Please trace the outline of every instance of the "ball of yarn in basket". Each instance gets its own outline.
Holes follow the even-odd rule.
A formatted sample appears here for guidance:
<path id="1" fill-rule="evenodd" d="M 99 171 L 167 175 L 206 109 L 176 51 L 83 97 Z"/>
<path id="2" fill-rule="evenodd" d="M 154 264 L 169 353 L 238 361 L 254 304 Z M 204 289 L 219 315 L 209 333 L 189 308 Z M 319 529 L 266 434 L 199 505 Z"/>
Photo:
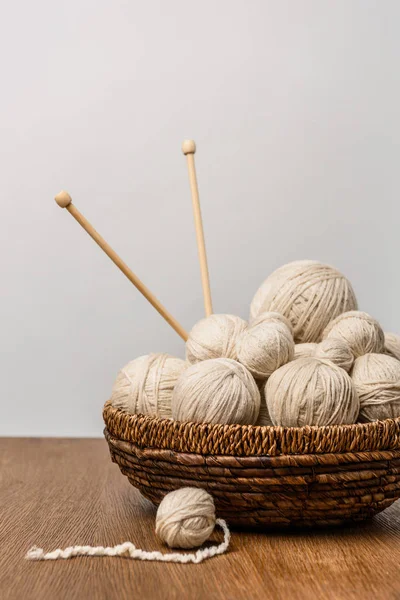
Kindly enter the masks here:
<path id="1" fill-rule="evenodd" d="M 247 328 L 247 322 L 240 318 L 234 315 L 224 314 L 214 314 L 202 319 L 196 323 L 189 333 L 188 339 L 186 342 L 186 360 L 192 364 L 209 359 L 220 358 L 230 358 L 236 360 L 237 356 L 236 351 L 236 342 L 241 333 Z"/>
<path id="2" fill-rule="evenodd" d="M 340 315 L 327 326 L 323 334 L 323 338 L 339 338 L 345 341 L 348 345 L 356 358 L 368 353 L 379 353 L 384 351 L 384 334 L 382 329 L 378 322 L 367 313 L 359 311 L 350 311 Z"/>
<path id="3" fill-rule="evenodd" d="M 313 261 L 297 261 L 283 266 L 272 274 L 262 285 L 256 293 L 252 302 L 250 315 L 252 320 L 265 311 L 276 311 L 282 314 L 291 321 L 296 343 L 321 341 L 323 332 L 328 323 L 343 312 L 356 309 L 357 303 L 354 292 L 350 283 L 341 273 L 332 267 Z"/>
<path id="4" fill-rule="evenodd" d="M 279 367 L 293 359 L 294 353 L 294 341 L 290 330 L 284 322 L 257 319 L 244 331 L 238 339 L 236 346 L 238 361 L 246 367 L 252 374 L 256 378 L 265 379 L 271 375 Z"/>
<path id="5" fill-rule="evenodd" d="M 400 361 L 400 335 L 392 333 L 384 333 L 385 339 L 385 353 L 390 355 Z"/>
<path id="6" fill-rule="evenodd" d="M 257 419 L 260 407 L 260 394 L 254 378 L 246 368 L 235 360 L 224 358 L 219 358 L 200 362 L 190 366 L 179 378 L 173 392 L 172 401 L 172 415 L 175 420 L 228 424 L 254 424 Z"/>
<path id="7" fill-rule="evenodd" d="M 337 366 L 349 372 L 354 362 L 355 358 L 347 342 L 340 338 L 329 337 L 317 344 L 313 355 L 317 358 L 329 360 Z"/>
<path id="8" fill-rule="evenodd" d="M 316 348 L 318 344 L 316 343 L 301 343 L 299 344 L 295 344 L 294 353 L 294 360 L 301 358 L 313 356 Z"/>
<path id="9" fill-rule="evenodd" d="M 285 281 L 286 278 L 296 271 L 296 269 L 301 269 L 311 265 L 318 264 L 318 261 L 310 260 L 297 260 L 283 265 L 271 273 L 264 281 L 258 289 L 252 300 L 250 308 L 250 322 L 259 316 L 261 313 L 270 310 L 264 308 L 264 302 L 267 297 L 273 288 L 278 285 L 281 280 Z"/>
<path id="10" fill-rule="evenodd" d="M 130 414 L 143 414 L 154 415 L 165 418 L 171 418 L 171 408 L 172 392 L 179 377 L 189 365 L 181 359 L 166 354 L 152 353 L 138 358 L 130 362 L 120 370 L 113 387 L 111 397 L 112 406 Z"/>
<path id="11" fill-rule="evenodd" d="M 158 508 L 156 516 L 156 533 L 161 540 L 172 548 L 192 548 L 201 546 L 210 536 L 214 529 L 216 521 L 215 508 L 213 499 L 209 493 L 202 489 L 190 487 L 184 487 L 168 493 L 161 502 Z"/>
<path id="12" fill-rule="evenodd" d="M 274 372 L 266 383 L 265 393 L 268 410 L 273 424 L 286 427 L 299 427 L 307 425 L 317 425 L 350 424 L 355 422 L 359 412 L 359 400 L 351 379 L 346 372 L 329 361 L 307 356 L 291 362 Z"/>
<path id="13" fill-rule="evenodd" d="M 394 418 L 400 416 L 400 361 L 388 355 L 372 353 L 357 358 L 354 364 L 351 375 L 355 387 L 358 393 L 360 400 L 360 410 L 359 421 L 366 422 Z"/>
<path id="14" fill-rule="evenodd" d="M 279 313 L 271 311 L 265 311 L 261 313 L 251 321 L 251 325 L 254 326 L 258 324 L 265 323 L 276 323 L 285 325 L 293 335 L 293 328 L 291 322 L 286 317 Z"/>

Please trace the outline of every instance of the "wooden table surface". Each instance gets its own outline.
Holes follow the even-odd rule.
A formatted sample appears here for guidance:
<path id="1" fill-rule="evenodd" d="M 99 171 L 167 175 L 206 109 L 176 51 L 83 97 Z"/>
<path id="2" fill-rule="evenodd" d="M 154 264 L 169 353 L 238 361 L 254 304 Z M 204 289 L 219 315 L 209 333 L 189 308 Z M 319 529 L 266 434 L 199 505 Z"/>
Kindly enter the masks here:
<path id="1" fill-rule="evenodd" d="M 111 545 L 130 540 L 139 548 L 165 550 L 154 534 L 155 508 L 138 493 L 120 473 L 118 467 L 111 463 L 105 441 L 98 439 L 4 439 L 0 440 L 0 596 L 1 600 L 116 599 L 230 599 L 343 599 L 400 599 L 400 501 L 368 523 L 334 530 L 249 533 L 233 532 L 229 553 L 197 565 L 184 565 L 135 561 L 124 558 L 77 558 L 61 561 L 32 562 L 24 559 L 25 552 L 33 545 L 38 545 L 47 551 L 76 544 Z M 223 539 L 219 531 L 214 540 Z"/>

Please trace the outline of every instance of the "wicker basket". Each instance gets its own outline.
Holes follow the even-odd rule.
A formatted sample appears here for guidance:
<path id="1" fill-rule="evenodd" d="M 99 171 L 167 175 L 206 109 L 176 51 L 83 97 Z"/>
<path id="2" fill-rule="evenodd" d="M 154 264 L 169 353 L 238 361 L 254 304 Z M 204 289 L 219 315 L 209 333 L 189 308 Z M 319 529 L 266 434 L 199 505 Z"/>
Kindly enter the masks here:
<path id="1" fill-rule="evenodd" d="M 104 408 L 105 434 L 113 460 L 130 481 L 146 497 L 157 505 L 166 493 L 183 486 L 195 486 L 204 488 L 214 496 L 218 517 L 224 518 L 232 525 L 251 527 L 337 525 L 349 521 L 361 521 L 383 510 L 400 497 L 400 418 L 378 422 L 341 426 L 290 428 L 229 425 L 214 425 L 203 423 L 184 423 L 140 415 L 127 415 L 107 402 Z"/>

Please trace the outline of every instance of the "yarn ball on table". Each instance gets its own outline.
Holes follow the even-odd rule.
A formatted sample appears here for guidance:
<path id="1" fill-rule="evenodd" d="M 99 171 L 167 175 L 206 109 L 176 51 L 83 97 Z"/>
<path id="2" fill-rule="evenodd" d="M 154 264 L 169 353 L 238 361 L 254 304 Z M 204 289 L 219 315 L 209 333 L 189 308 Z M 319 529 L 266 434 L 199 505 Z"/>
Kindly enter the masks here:
<path id="1" fill-rule="evenodd" d="M 313 261 L 296 261 L 282 267 L 270 275 L 256 293 L 251 304 L 250 316 L 252 320 L 265 311 L 276 311 L 289 319 L 293 327 L 294 341 L 298 343 L 317 342 L 321 341 L 323 332 L 328 323 L 343 312 L 357 309 L 357 301 L 351 284 L 341 273 L 332 267 Z"/>
<path id="2" fill-rule="evenodd" d="M 384 333 L 385 341 L 385 353 L 399 360 L 400 360 L 400 335 L 392 333 Z"/>
<path id="3" fill-rule="evenodd" d="M 360 399 L 360 411 L 359 420 L 365 422 L 400 417 L 400 361 L 388 355 L 372 353 L 357 358 L 354 364 L 351 374 L 354 386 L 356 389 Z"/>
<path id="4" fill-rule="evenodd" d="M 202 489 L 190 487 L 178 489 L 167 494 L 160 503 L 156 516 L 156 535 L 171 548 L 192 548 L 201 546 L 209 537 L 214 529 L 216 521 L 215 507 L 213 499 L 209 493 Z"/>
<path id="5" fill-rule="evenodd" d="M 349 372 L 355 360 L 354 356 L 348 344 L 342 339 L 333 337 L 329 337 L 316 345 L 313 356 L 317 358 L 329 360 L 337 366 Z"/>
<path id="6" fill-rule="evenodd" d="M 329 361 L 311 357 L 306 357 L 290 362 L 274 372 L 268 380 L 265 387 L 265 394 L 267 406 L 273 424 L 286 427 L 301 427 L 307 425 L 319 425 L 350 424 L 356 421 L 359 411 L 359 400 L 350 377 L 346 372 Z"/>
<path id="7" fill-rule="evenodd" d="M 355 358 L 370 353 L 380 353 L 384 351 L 384 333 L 381 327 L 377 321 L 367 313 L 359 311 L 350 311 L 340 315 L 327 326 L 323 334 L 323 338 L 339 338 L 346 342 L 355 357 Z"/>
<path id="8" fill-rule="evenodd" d="M 238 339 L 236 346 L 238 361 L 246 367 L 252 374 L 256 378 L 265 379 L 271 375 L 279 367 L 293 359 L 294 353 L 294 341 L 290 330 L 287 325 L 279 321 L 257 319 L 244 331 Z"/>
<path id="9" fill-rule="evenodd" d="M 181 359 L 166 354 L 152 353 L 138 358 L 130 362 L 120 370 L 113 387 L 111 397 L 111 405 L 130 414 L 142 414 L 153 415 L 165 418 L 171 418 L 171 408 L 172 392 L 179 377 L 189 365 Z"/>
<path id="10" fill-rule="evenodd" d="M 248 370 L 238 362 L 228 358 L 220 358 L 203 361 L 190 366 L 180 377 L 177 382 L 172 397 L 172 417 L 177 420 L 182 421 L 202 422 L 226 424 L 254 424 L 258 417 L 260 406 L 260 394 L 256 382 Z"/>
<path id="11" fill-rule="evenodd" d="M 194 364 L 201 361 L 217 358 L 226 358 L 237 359 L 236 348 L 236 341 L 241 334 L 247 327 L 247 322 L 240 318 L 234 315 L 224 314 L 213 314 L 202 319 L 194 325 L 189 334 L 186 344 L 186 358 L 189 363 Z"/>
<path id="12" fill-rule="evenodd" d="M 318 344 L 316 343 L 301 343 L 299 344 L 295 344 L 294 353 L 294 360 L 301 358 L 313 356 L 316 348 Z"/>

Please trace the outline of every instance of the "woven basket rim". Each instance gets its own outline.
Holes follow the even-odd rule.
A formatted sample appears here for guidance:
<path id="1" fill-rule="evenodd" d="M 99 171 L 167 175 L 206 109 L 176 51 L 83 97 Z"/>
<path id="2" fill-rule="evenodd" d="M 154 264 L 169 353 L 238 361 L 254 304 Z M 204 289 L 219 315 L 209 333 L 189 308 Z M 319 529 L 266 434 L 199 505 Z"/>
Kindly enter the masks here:
<path id="1" fill-rule="evenodd" d="M 357 452 L 368 452 L 400 449 L 400 418 L 348 425 L 310 426 L 294 428 L 248 425 L 229 425 L 202 423 L 182 422 L 145 415 L 130 415 L 112 406 L 109 399 L 104 405 L 103 416 L 105 424 L 111 435 L 120 440 L 134 443 L 141 448 L 156 448 L 202 455 L 257 456 L 265 455 L 274 456 L 296 454 L 315 454 Z"/>

